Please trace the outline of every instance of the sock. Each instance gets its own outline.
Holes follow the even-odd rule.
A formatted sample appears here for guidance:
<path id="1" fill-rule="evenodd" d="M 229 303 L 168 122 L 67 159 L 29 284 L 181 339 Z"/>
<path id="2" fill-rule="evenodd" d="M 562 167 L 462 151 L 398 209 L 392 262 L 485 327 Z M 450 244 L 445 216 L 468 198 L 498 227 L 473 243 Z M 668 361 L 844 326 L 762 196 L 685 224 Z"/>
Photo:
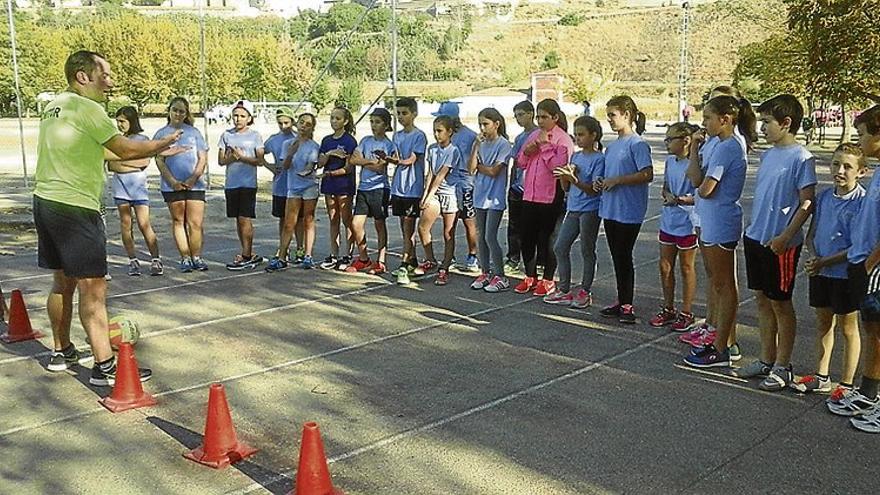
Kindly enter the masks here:
<path id="1" fill-rule="evenodd" d="M 153 263 L 154 262 L 158 262 L 162 260 L 158 257 L 156 257 L 152 258 Z"/>
<path id="2" fill-rule="evenodd" d="M 827 375 L 818 374 L 818 372 L 816 375 L 820 380 L 825 381 L 829 380 L 831 376 Z"/>
<path id="3" fill-rule="evenodd" d="M 115 359 L 116 358 L 112 357 L 107 360 L 96 364 L 97 367 L 103 372 L 107 372 L 112 371 L 115 367 Z"/>
<path id="4" fill-rule="evenodd" d="M 880 379 L 874 379 L 863 376 L 859 391 L 862 395 L 872 400 L 877 398 L 878 392 L 878 385 L 880 385 Z"/>
<path id="5" fill-rule="evenodd" d="M 850 391 L 853 387 L 853 384 L 851 383 L 844 383 L 842 382 L 838 385 L 843 388 L 850 389 Z"/>

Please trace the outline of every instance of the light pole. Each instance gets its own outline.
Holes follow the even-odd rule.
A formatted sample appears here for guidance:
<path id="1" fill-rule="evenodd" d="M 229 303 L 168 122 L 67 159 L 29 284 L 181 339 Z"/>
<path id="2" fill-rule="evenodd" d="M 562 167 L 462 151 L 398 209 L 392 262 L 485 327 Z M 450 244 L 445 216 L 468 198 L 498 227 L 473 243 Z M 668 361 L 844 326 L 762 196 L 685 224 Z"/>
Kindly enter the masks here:
<path id="1" fill-rule="evenodd" d="M 685 0 L 682 3 L 681 45 L 680 52 L 680 64 L 678 80 L 679 85 L 678 100 L 678 118 L 682 118 L 684 111 L 688 104 L 688 85 L 689 75 L 688 54 L 689 40 L 690 18 L 690 5 L 689 1 Z"/>

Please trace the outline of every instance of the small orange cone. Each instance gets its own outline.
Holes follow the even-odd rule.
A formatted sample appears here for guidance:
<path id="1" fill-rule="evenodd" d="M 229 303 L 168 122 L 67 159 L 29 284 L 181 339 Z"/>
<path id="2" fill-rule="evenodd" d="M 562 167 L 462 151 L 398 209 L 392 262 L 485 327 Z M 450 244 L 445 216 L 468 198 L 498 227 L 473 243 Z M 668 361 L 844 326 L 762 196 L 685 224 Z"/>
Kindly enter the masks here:
<path id="1" fill-rule="evenodd" d="M 12 291 L 11 304 L 7 333 L 0 335 L 0 340 L 6 343 L 12 343 L 40 338 L 45 335 L 40 332 L 32 329 L 31 324 L 23 298 L 20 290 L 17 289 Z"/>
<path id="2" fill-rule="evenodd" d="M 157 404 L 156 398 L 144 391 L 140 379 L 138 367 L 132 345 L 124 342 L 120 344 L 117 359 L 117 372 L 114 386 L 110 395 L 98 401 L 113 413 L 131 409 L 152 406 Z"/>
<path id="3" fill-rule="evenodd" d="M 294 490 L 287 495 L 344 495 L 342 491 L 334 488 L 330 476 L 319 428 L 317 422 L 308 422 L 303 425 L 299 462 Z"/>
<path id="4" fill-rule="evenodd" d="M 255 454 L 258 450 L 238 441 L 233 424 L 226 397 L 224 386 L 218 383 L 210 385 L 206 424 L 202 446 L 183 454 L 186 458 L 207 466 L 217 469 L 221 469 Z"/>

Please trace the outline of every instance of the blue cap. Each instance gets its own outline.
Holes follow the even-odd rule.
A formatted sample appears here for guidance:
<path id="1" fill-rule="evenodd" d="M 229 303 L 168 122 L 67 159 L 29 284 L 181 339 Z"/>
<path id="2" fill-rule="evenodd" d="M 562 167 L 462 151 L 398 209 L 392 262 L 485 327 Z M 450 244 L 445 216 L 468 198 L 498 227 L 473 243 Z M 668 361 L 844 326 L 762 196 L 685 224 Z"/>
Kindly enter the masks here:
<path id="1" fill-rule="evenodd" d="M 431 114 L 436 117 L 438 116 L 445 115 L 454 118 L 458 118 L 460 112 L 459 103 L 451 101 L 443 101 L 440 105 L 437 111 Z"/>

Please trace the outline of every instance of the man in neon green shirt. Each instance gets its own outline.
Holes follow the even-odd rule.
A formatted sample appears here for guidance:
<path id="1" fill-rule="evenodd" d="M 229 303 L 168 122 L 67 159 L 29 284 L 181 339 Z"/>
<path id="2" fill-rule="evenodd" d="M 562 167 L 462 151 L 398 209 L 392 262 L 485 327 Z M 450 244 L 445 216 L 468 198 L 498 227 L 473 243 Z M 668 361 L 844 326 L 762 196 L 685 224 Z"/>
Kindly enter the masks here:
<path id="1" fill-rule="evenodd" d="M 106 239 L 100 213 L 101 197 L 105 179 L 104 160 L 128 160 L 149 157 L 168 150 L 177 139 L 180 131 L 160 140 L 134 141 L 122 136 L 100 103 L 106 100 L 105 92 L 114 86 L 109 64 L 99 53 L 79 51 L 69 56 L 65 64 L 65 75 L 69 86 L 41 114 L 34 196 L 34 215 L 38 238 L 38 265 L 53 270 L 53 286 L 47 301 L 47 309 L 53 332 L 54 350 L 48 366 L 49 371 L 61 371 L 76 363 L 85 364 L 95 359 L 89 383 L 100 386 L 111 386 L 115 383 L 116 365 L 109 339 L 106 305 Z M 82 325 L 89 337 L 92 353 L 76 350 L 69 337 L 73 308 L 73 294 L 79 289 L 79 314 Z M 153 373 L 148 369 L 141 369 L 141 381 L 149 379 Z"/>

